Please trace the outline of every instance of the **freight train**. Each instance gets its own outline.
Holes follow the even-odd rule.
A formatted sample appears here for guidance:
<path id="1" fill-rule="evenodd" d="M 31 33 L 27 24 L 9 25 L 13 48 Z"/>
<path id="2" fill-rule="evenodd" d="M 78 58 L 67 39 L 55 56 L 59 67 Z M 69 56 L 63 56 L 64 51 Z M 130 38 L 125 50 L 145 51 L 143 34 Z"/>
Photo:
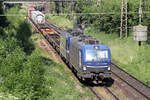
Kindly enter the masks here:
<path id="1" fill-rule="evenodd" d="M 103 82 L 104 79 L 109 79 L 111 74 L 111 55 L 110 48 L 107 46 L 99 42 L 97 39 L 90 36 L 85 35 L 83 32 L 75 30 L 66 30 L 68 31 L 62 30 L 56 30 L 59 29 L 59 28 L 51 24 L 53 26 L 50 26 L 50 23 L 46 21 L 45 21 L 45 17 L 42 13 L 38 11 L 34 11 L 34 10 L 30 8 L 28 12 L 29 12 L 28 16 L 30 21 L 35 24 L 39 27 L 39 30 L 43 35 L 55 49 L 60 55 L 62 58 L 70 67 L 76 74 L 79 79 L 83 81 L 85 81 L 89 79 L 92 81 L 90 82 L 97 82 L 95 83 Z M 36 12 L 37 13 L 32 13 L 32 12 Z M 44 21 L 41 21 L 42 18 Z M 31 15 L 34 14 L 36 15 Z M 34 16 L 36 17 L 31 17 Z M 42 17 L 37 17 L 40 16 Z"/>
<path id="2" fill-rule="evenodd" d="M 34 7 L 29 7 L 28 10 L 28 17 L 29 17 L 37 24 L 44 24 L 45 22 L 45 15 L 41 12 L 40 11 L 36 11 Z"/>

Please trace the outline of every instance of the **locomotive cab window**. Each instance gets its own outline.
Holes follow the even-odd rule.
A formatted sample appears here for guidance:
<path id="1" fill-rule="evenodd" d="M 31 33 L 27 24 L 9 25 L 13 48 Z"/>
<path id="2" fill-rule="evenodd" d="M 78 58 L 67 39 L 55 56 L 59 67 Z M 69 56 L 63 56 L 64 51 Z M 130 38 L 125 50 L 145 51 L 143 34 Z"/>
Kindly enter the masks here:
<path id="1" fill-rule="evenodd" d="M 101 61 L 103 59 L 108 59 L 108 50 L 96 50 L 90 49 L 92 50 L 88 49 L 90 50 L 86 50 L 86 61 Z"/>

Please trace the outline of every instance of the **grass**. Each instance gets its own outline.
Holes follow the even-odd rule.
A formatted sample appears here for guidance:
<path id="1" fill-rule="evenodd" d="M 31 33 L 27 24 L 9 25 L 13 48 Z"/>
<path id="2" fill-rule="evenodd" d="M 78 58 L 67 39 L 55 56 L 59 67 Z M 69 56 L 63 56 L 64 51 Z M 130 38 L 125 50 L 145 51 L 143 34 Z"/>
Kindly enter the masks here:
<path id="1" fill-rule="evenodd" d="M 68 20 L 65 16 L 56 16 L 48 15 L 47 13 L 46 17 L 49 21 L 58 26 L 63 28 L 64 29 L 73 28 L 73 21 Z"/>
<path id="2" fill-rule="evenodd" d="M 91 93 L 90 90 L 85 87 L 84 88 L 86 91 L 84 93 L 78 92 L 80 91 L 76 88 L 75 83 L 72 79 L 69 78 L 74 74 L 71 72 L 66 72 L 63 65 L 55 62 L 51 60 L 51 55 L 47 53 L 48 52 L 42 50 L 36 42 L 37 41 L 42 39 L 42 35 L 40 34 L 35 34 L 32 36 L 32 40 L 33 40 L 36 47 L 36 48 L 41 56 L 48 59 L 48 63 L 46 60 L 47 66 L 45 66 L 46 71 L 44 76 L 46 80 L 46 86 L 48 90 L 49 88 L 51 92 L 51 96 L 50 96 L 44 99 L 47 100 L 82 100 L 86 98 L 84 97 L 88 97 L 92 99 L 95 97 L 94 94 Z"/>
<path id="3" fill-rule="evenodd" d="M 128 38 L 120 39 L 119 38 L 116 34 L 106 34 L 103 32 L 98 32 L 92 28 L 89 28 L 85 30 L 87 34 L 97 38 L 98 39 L 103 43 L 109 46 L 111 50 L 112 60 L 116 62 L 119 66 L 131 74 L 135 77 L 146 83 L 150 85 L 150 62 L 149 58 L 150 59 L 149 55 L 148 55 L 150 50 L 150 46 L 145 43 L 143 43 L 143 46 L 139 47 L 137 42 L 136 42 L 132 39 L 132 35 L 131 34 Z"/>

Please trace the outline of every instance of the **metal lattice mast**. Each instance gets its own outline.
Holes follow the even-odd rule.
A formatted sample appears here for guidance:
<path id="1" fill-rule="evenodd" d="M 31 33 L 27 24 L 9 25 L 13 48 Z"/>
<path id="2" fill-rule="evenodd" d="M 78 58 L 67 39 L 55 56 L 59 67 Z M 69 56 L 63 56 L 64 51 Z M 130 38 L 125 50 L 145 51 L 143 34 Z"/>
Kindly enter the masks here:
<path id="1" fill-rule="evenodd" d="M 122 0 L 121 11 L 121 17 L 120 30 L 120 39 L 124 37 L 124 33 L 126 37 L 128 36 L 128 32 L 127 27 L 128 29 L 127 19 L 128 21 L 127 12 L 128 14 L 127 7 L 127 0 Z"/>
<path id="2" fill-rule="evenodd" d="M 50 2 L 47 1 L 49 0 L 46 0 L 44 4 L 43 5 L 45 9 L 45 13 L 50 13 L 51 11 L 50 6 Z"/>

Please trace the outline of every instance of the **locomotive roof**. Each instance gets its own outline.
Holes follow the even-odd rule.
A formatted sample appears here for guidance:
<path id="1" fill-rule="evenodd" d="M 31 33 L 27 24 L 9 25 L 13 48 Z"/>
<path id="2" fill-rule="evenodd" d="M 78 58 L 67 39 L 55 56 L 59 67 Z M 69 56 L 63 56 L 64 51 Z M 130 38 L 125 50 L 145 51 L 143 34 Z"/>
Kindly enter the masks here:
<path id="1" fill-rule="evenodd" d="M 61 35 L 65 38 L 71 37 L 71 42 L 75 47 L 79 48 L 83 45 L 97 45 L 101 44 L 100 41 L 95 38 L 92 37 L 84 34 L 84 33 L 80 31 L 81 32 L 77 31 L 79 32 L 73 31 L 64 31 L 60 33 L 62 34 Z"/>
<path id="2" fill-rule="evenodd" d="M 96 44 L 100 44 L 99 41 L 94 38 L 93 38 L 89 36 L 84 35 L 80 36 L 73 36 L 71 39 L 74 44 L 79 45 L 89 45 Z"/>
<path id="3" fill-rule="evenodd" d="M 100 41 L 95 38 L 92 37 L 88 35 L 85 35 L 84 32 L 83 32 L 79 29 L 68 29 L 67 32 L 68 35 L 72 37 L 72 40 L 76 41 L 76 43 L 84 44 L 88 45 L 89 44 L 100 44 Z"/>

